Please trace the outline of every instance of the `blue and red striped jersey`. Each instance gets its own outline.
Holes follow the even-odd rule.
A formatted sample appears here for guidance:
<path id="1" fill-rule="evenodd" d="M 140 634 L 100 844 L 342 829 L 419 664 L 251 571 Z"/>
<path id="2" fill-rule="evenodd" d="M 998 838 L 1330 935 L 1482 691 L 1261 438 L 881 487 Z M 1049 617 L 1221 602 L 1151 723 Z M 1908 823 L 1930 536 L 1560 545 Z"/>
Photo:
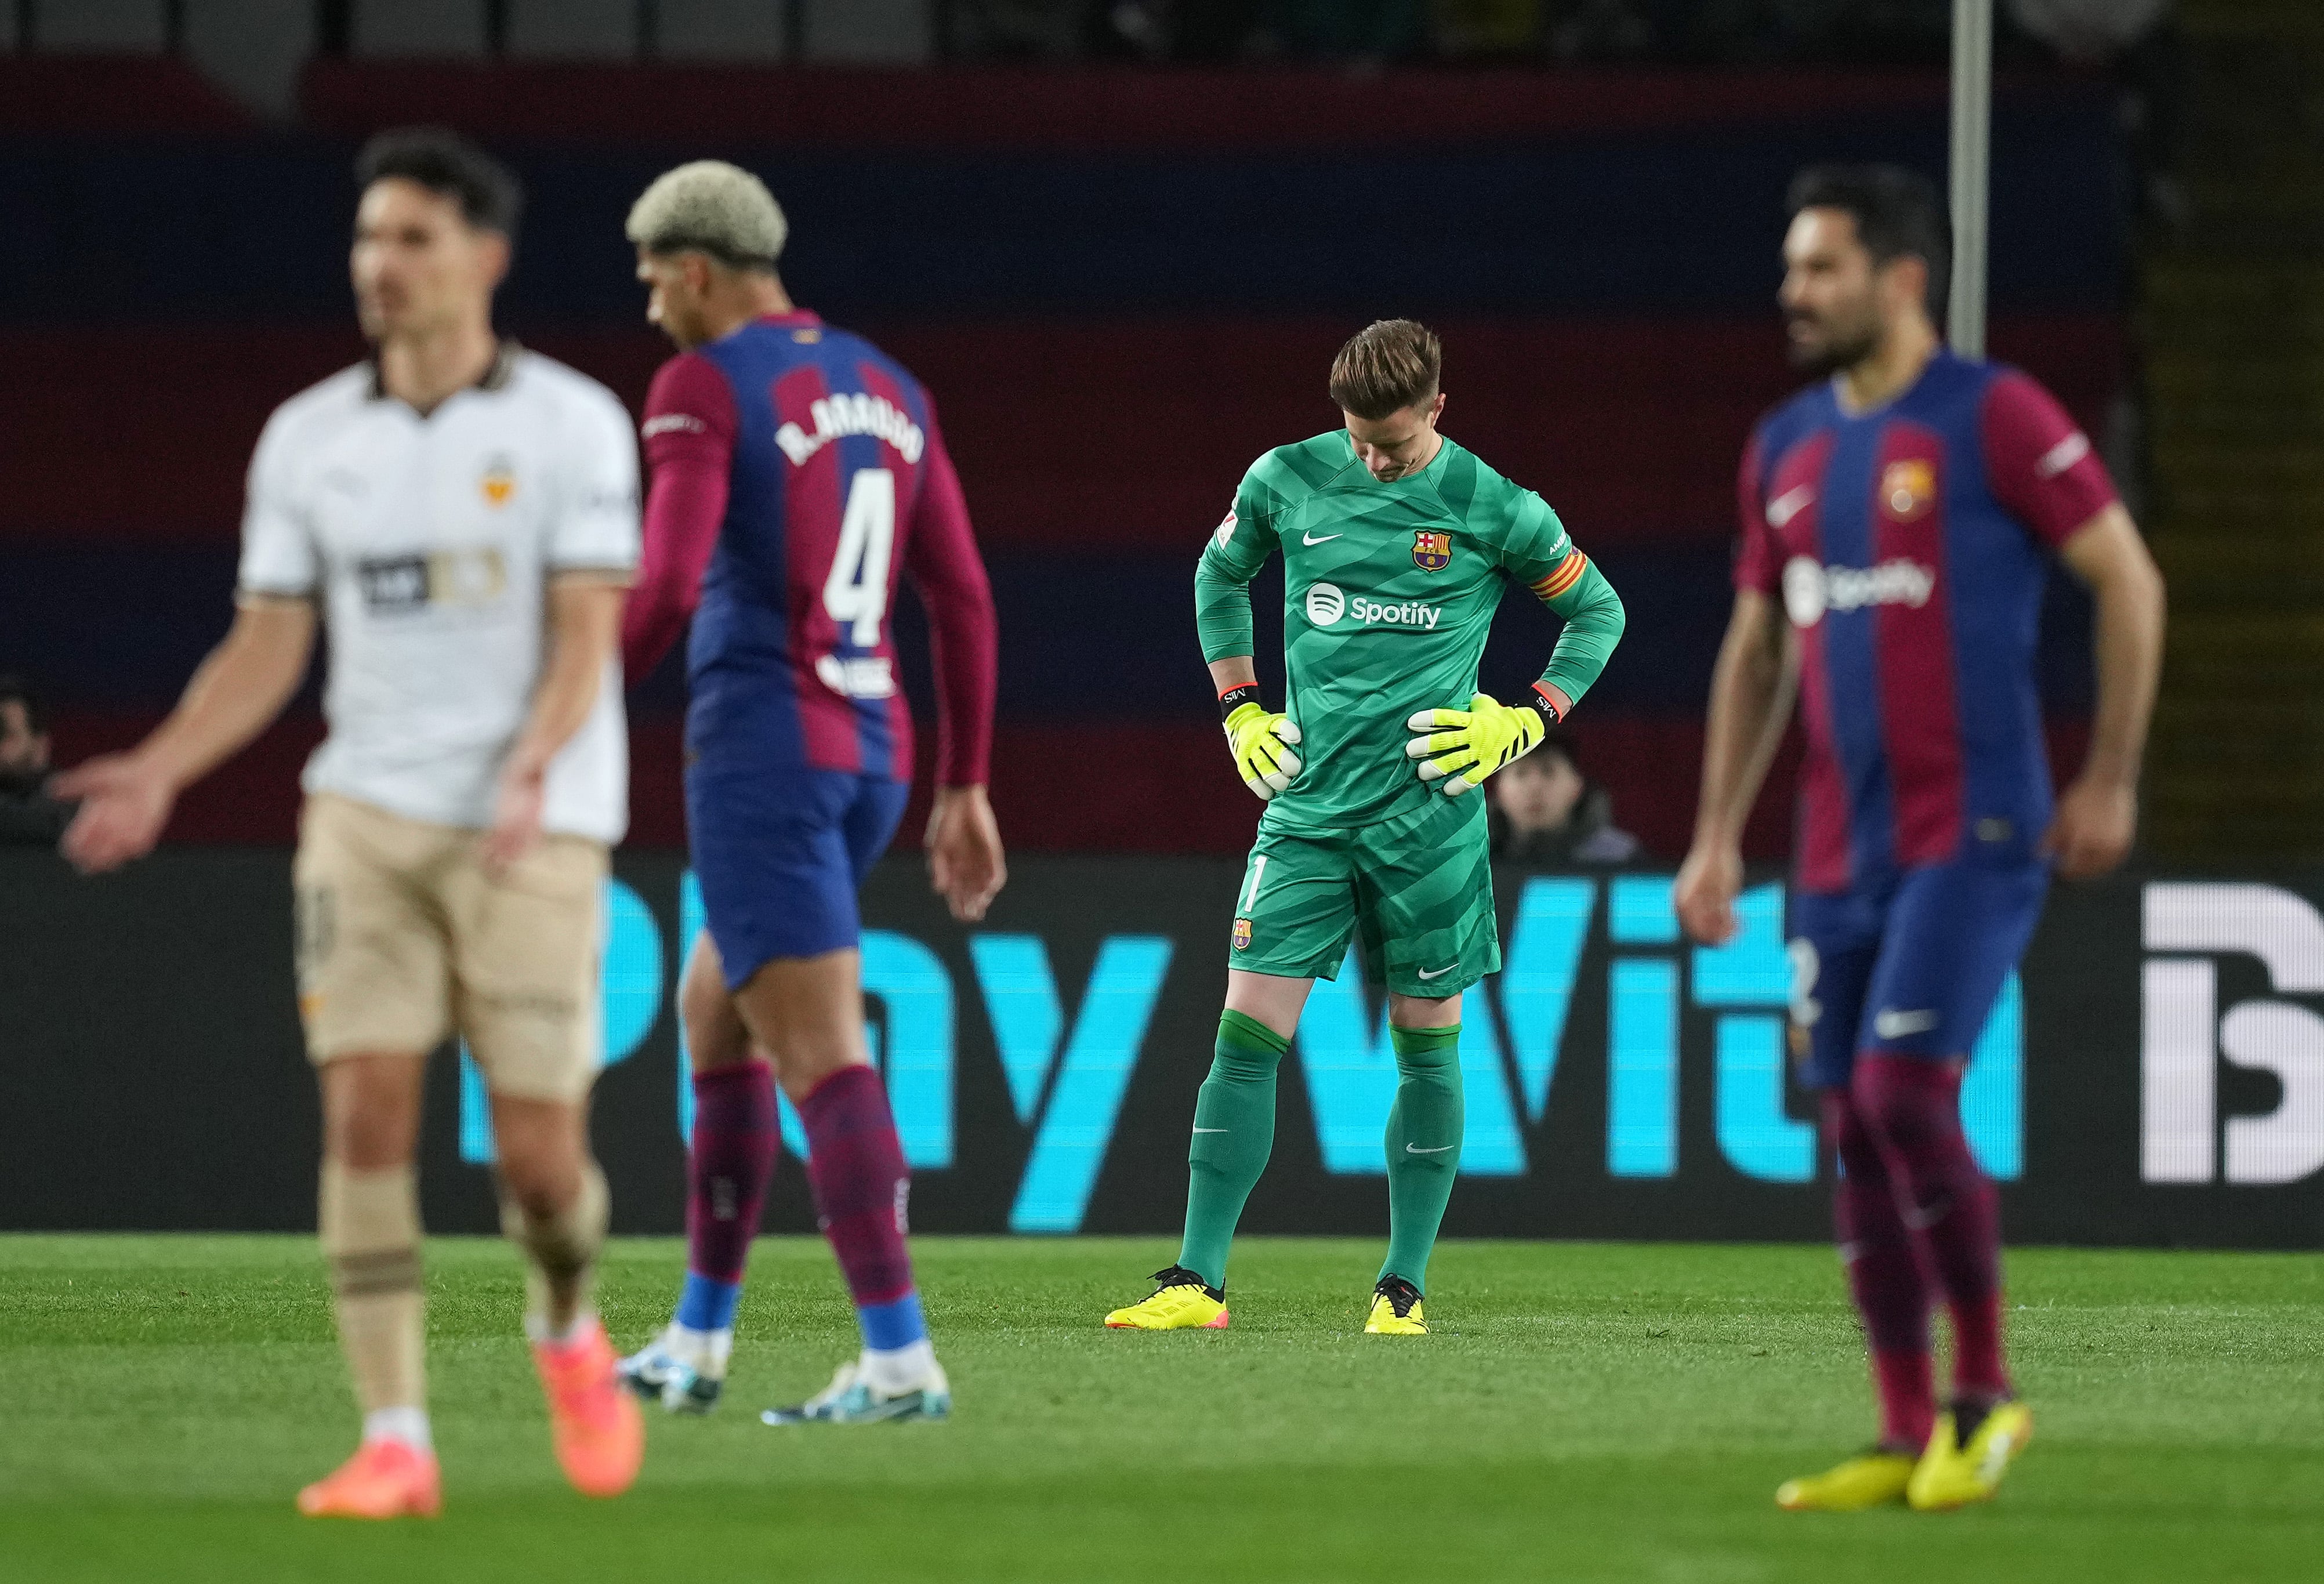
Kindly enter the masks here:
<path id="1" fill-rule="evenodd" d="M 898 676 L 890 622 L 900 578 L 908 576 L 929 616 L 939 711 L 938 781 L 946 786 L 982 784 L 987 777 L 997 643 L 990 588 L 931 400 L 917 379 L 868 341 L 800 311 L 762 318 L 664 364 L 650 392 L 642 432 L 653 477 L 647 502 L 643 562 L 623 624 L 624 662 L 633 680 L 650 671 L 690 614 L 688 751 L 737 753 L 768 768 L 808 767 L 908 781 L 912 774 L 912 720 Z"/>
<path id="2" fill-rule="evenodd" d="M 1741 465 L 1736 584 L 1778 599 L 1802 641 L 1801 705 L 1807 742 L 1797 814 L 1797 882 L 1806 891 L 1837 892 L 1974 852 L 2031 860 L 2050 820 L 2052 795 L 2033 665 L 2049 556 L 2117 498 L 2089 440 L 2046 390 L 2014 369 L 1940 353 L 1911 389 L 1880 410 L 1849 415 L 1829 382 L 1800 392 L 1758 424 Z"/>

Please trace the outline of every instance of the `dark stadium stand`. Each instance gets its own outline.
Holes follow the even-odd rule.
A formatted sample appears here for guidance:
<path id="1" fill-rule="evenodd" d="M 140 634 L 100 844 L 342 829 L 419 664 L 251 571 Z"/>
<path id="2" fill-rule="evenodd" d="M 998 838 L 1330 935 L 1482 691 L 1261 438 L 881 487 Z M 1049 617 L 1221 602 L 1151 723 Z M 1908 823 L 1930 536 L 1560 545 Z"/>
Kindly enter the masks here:
<path id="1" fill-rule="evenodd" d="M 490 137 L 519 164 L 533 197 L 502 319 L 526 342 L 603 378 L 635 407 L 666 347 L 643 324 L 619 224 L 632 195 L 674 159 L 717 152 L 761 170 L 793 214 L 786 274 L 799 299 L 879 338 L 933 387 L 992 565 L 1004 631 L 997 802 L 1022 846 L 1226 852 L 1244 843 L 1257 808 L 1231 797 L 1191 633 L 1190 557 L 1254 454 L 1335 422 L 1321 378 L 1336 342 L 1376 313 L 1427 317 L 1447 338 L 1448 431 L 1556 504 L 1630 603 L 1633 635 L 1576 723 L 1592 767 L 1649 849 L 1674 855 L 1690 826 L 1702 695 L 1724 614 L 1733 465 L 1753 414 L 1790 387 L 1771 303 L 1784 180 L 1803 161 L 1840 154 L 1941 162 L 1940 83 L 1916 73 L 1471 73 L 881 71 L 313 61 L 300 129 L 263 131 L 175 62 L 119 59 L 95 72 L 36 56 L 0 59 L 0 664 L 40 672 L 57 693 L 63 755 L 126 741 L 161 711 L 226 619 L 244 465 L 268 410 L 359 353 L 343 280 L 353 142 L 381 124 L 439 118 Z M 1995 348 L 2048 381 L 2096 432 L 2125 377 L 2116 133 L 2102 97 L 2055 82 L 2006 92 L 1996 135 Z M 175 831 L 185 839 L 282 841 L 296 806 L 290 772 L 317 727 L 303 713 L 188 801 Z M 638 696 L 638 842 L 677 843 L 675 680 L 664 673 Z M 2088 705 L 2083 617 L 2054 598 L 2046 689 L 2067 739 Z M 1489 688 L 1528 675 L 1553 626 L 1529 606 L 1504 623 L 1485 664 Z M 1785 844 L 1773 812 L 1754 834 L 1763 855 Z M 1187 240 L 1224 229 L 1241 240 L 1224 250 Z"/>

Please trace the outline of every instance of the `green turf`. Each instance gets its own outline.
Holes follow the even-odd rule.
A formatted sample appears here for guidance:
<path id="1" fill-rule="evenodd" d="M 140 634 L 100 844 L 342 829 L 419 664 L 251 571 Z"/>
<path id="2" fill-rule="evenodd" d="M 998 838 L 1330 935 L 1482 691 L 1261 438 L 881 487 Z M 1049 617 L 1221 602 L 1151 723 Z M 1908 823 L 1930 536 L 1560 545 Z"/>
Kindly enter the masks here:
<path id="1" fill-rule="evenodd" d="M 622 1501 L 587 1505 L 559 1484 L 515 1323 L 519 1290 L 510 1254 L 490 1241 L 431 1244 L 431 1366 L 448 1511 L 437 1524 L 321 1525 L 293 1515 L 289 1496 L 348 1450 L 354 1428 L 316 1256 L 294 1238 L 0 1238 L 0 1578 L 30 1579 L 618 1579 L 653 1584 L 724 1580 L 1370 1580 L 1525 1579 L 1692 1581 L 2282 1579 L 2324 1577 L 2324 1262 L 2310 1257 L 2025 1251 L 2012 1258 L 2014 1352 L 2040 1437 L 1997 1505 L 1956 1515 L 1786 1516 L 1770 1506 L 1772 1487 L 1869 1439 L 1860 1348 L 1827 1248 L 1451 1243 L 1433 1265 L 1432 1337 L 1411 1340 L 1357 1335 L 1374 1244 L 1253 1239 L 1238 1248 L 1231 1331 L 1111 1334 L 1094 1322 L 1173 1254 L 1163 1241 L 921 1239 L 917 1255 L 960 1409 L 949 1424 L 770 1431 L 755 1422 L 759 1404 L 811 1391 L 853 1346 L 851 1319 L 820 1244 L 778 1239 L 759 1245 L 728 1407 L 706 1423 L 653 1417 L 647 1472 Z M 619 1341 L 641 1340 L 664 1318 L 681 1258 L 676 1243 L 630 1241 L 613 1250 L 603 1304 Z"/>

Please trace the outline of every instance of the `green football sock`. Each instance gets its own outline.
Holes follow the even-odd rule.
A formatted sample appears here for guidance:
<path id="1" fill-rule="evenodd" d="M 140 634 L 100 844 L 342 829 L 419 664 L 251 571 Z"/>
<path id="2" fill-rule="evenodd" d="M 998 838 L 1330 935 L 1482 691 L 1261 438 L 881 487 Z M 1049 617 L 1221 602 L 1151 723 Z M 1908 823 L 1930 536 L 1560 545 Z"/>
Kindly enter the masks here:
<path id="1" fill-rule="evenodd" d="M 1274 1130 L 1277 1069 L 1289 1040 L 1245 1015 L 1229 1009 L 1222 1014 L 1213 1066 L 1199 1091 L 1189 1151 L 1190 1179 L 1186 1218 L 1179 1265 L 1201 1274 L 1211 1285 L 1223 1289 L 1229 1249 L 1242 1208 L 1269 1159 Z"/>
<path id="2" fill-rule="evenodd" d="M 1456 1176 L 1465 1122 L 1458 1049 L 1460 1025 L 1433 1029 L 1390 1028 L 1399 1082 L 1385 1134 L 1390 1209 L 1390 1239 L 1379 1279 L 1396 1274 L 1425 1293 L 1426 1266 Z"/>

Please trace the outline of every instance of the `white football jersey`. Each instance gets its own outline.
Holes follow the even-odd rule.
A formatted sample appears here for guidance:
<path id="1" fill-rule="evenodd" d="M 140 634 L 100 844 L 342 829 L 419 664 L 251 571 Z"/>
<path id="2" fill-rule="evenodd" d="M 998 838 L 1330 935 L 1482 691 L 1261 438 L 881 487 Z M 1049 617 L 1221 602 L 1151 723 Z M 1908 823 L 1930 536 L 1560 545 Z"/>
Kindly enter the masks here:
<path id="1" fill-rule="evenodd" d="M 268 421 L 252 463 L 238 583 L 244 595 L 315 598 L 327 630 L 326 741 L 308 763 L 301 783 L 431 824 L 481 829 L 492 824 L 501 766 L 527 718 L 544 661 L 547 580 L 562 572 L 596 572 L 627 582 L 640 557 L 638 471 L 632 419 L 605 387 L 558 363 L 506 344 L 485 378 L 424 416 L 381 391 L 372 364 L 347 369 L 282 404 Z M 613 843 L 627 827 L 627 749 L 619 659 L 609 662 L 590 718 L 554 759 L 546 778 L 545 829 Z"/>

